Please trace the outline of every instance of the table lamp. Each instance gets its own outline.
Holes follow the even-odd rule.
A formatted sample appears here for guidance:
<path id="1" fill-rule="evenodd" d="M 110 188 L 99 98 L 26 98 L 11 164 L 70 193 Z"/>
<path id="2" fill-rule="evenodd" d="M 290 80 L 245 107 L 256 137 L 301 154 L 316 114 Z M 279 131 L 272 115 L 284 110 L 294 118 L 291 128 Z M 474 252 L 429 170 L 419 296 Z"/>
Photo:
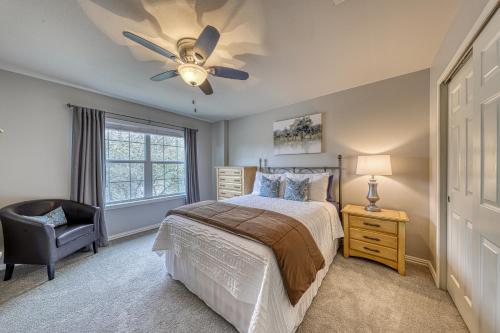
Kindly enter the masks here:
<path id="1" fill-rule="evenodd" d="M 373 212 L 379 212 L 381 209 L 374 204 L 380 199 L 377 192 L 377 183 L 374 175 L 392 175 L 392 171 L 391 164 L 390 155 L 365 155 L 363 156 L 358 156 L 356 174 L 359 175 L 371 175 L 371 177 L 368 184 L 369 188 L 367 196 L 368 202 L 369 200 L 369 205 L 365 206 L 365 210 Z"/>

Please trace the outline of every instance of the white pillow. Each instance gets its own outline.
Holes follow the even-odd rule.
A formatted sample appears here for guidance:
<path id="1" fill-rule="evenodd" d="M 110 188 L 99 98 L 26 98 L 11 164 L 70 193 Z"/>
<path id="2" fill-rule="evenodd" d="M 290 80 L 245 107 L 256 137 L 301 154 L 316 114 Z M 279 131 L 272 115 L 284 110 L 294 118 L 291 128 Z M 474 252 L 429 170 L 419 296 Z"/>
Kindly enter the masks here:
<path id="1" fill-rule="evenodd" d="M 285 173 L 285 177 L 291 178 L 292 180 L 296 180 L 301 181 L 305 179 L 309 179 L 308 200 L 313 201 L 325 202 L 327 198 L 328 181 L 330 174 L 328 173 L 304 174 L 289 173 Z"/>
<path id="2" fill-rule="evenodd" d="M 280 179 L 280 184 L 279 197 L 283 197 L 284 189 L 284 181 L 285 177 L 284 174 L 272 174 L 262 173 L 258 171 L 256 174 L 254 183 L 253 188 L 252 195 L 260 195 L 261 181 L 261 179 L 262 175 L 263 175 L 268 178 L 273 180 Z"/>

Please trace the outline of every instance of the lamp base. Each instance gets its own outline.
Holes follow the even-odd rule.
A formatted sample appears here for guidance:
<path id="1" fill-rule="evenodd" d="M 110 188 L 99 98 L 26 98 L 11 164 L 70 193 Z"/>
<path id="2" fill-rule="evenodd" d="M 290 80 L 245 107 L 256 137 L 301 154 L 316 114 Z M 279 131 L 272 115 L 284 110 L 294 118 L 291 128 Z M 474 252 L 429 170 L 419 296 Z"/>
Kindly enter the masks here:
<path id="1" fill-rule="evenodd" d="M 373 175 L 368 184 L 369 188 L 368 193 L 366 198 L 368 199 L 369 203 L 369 205 L 365 206 L 365 210 L 367 211 L 374 212 L 380 212 L 381 210 L 380 208 L 376 206 L 376 202 L 380 199 L 379 198 L 377 190 L 377 183 Z"/>
<path id="2" fill-rule="evenodd" d="M 363 208 L 367 211 L 374 212 L 380 212 L 381 210 L 381 208 L 380 208 L 374 204 L 370 203 L 369 205 L 365 206 L 365 208 Z"/>

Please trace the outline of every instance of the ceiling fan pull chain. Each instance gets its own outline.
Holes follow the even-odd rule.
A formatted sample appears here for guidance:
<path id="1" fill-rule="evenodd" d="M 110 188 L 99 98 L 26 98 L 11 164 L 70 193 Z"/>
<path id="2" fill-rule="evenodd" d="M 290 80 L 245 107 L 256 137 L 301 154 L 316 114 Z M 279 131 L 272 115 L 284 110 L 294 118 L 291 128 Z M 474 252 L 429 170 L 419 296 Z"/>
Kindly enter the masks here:
<path id="1" fill-rule="evenodd" d="M 194 97 L 193 96 L 192 102 L 194 109 L 194 113 L 197 113 L 197 110 Z"/>

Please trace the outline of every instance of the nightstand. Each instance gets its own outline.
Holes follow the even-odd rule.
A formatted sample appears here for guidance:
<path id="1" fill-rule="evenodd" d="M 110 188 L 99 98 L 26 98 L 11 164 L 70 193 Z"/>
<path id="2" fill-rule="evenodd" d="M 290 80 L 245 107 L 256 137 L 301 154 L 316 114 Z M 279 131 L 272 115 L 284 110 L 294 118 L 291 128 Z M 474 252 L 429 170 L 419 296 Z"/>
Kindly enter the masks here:
<path id="1" fill-rule="evenodd" d="M 342 209 L 344 229 L 344 257 L 355 256 L 370 259 L 379 262 L 397 270 L 401 275 L 405 275 L 405 225 L 409 220 L 407 214 L 403 211 L 389 210 L 383 209 L 379 212 L 372 212 L 366 211 L 363 206 L 347 205 Z"/>

